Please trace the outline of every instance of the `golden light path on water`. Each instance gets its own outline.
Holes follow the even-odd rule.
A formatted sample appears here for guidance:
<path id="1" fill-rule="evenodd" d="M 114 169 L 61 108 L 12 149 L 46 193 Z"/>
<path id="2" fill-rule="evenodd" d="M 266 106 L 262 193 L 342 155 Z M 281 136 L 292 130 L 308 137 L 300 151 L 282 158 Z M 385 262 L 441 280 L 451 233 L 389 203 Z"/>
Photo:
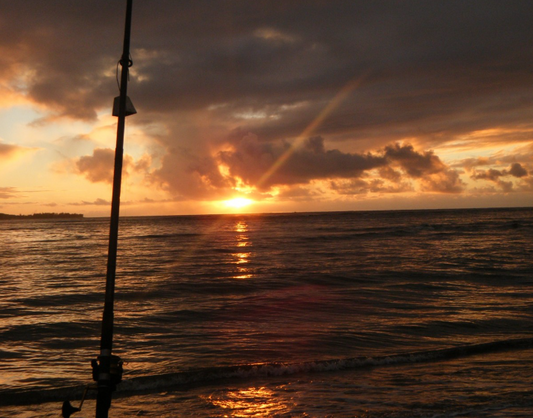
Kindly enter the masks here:
<path id="1" fill-rule="evenodd" d="M 289 405 L 285 404 L 281 397 L 276 397 L 273 391 L 264 387 L 250 387 L 248 388 L 231 390 L 220 395 L 211 395 L 205 400 L 216 406 L 228 411 L 225 417 L 266 417 L 273 416 L 290 411 Z"/>
<path id="2" fill-rule="evenodd" d="M 248 226 L 245 220 L 238 220 L 235 225 L 234 229 L 237 233 L 236 238 L 236 247 L 237 251 L 232 254 L 234 258 L 233 262 L 237 267 L 238 274 L 233 278 L 240 279 L 248 279 L 252 277 L 251 271 L 246 266 L 250 261 L 251 252 L 245 250 L 251 246 L 251 242 L 247 233 L 248 231 Z"/>
<path id="3" fill-rule="evenodd" d="M 236 266 L 235 274 L 232 278 L 241 280 L 253 278 L 253 271 L 246 265 L 250 264 L 252 252 L 251 253 L 252 242 L 248 233 L 249 229 L 248 225 L 245 219 L 241 218 L 237 218 L 232 229 L 236 236 L 230 238 L 225 245 L 230 251 L 232 259 L 228 262 Z M 188 249 L 179 257 L 174 261 L 177 267 L 184 261 L 181 258 L 185 259 L 203 247 L 213 231 L 217 229 L 220 224 L 223 221 L 221 217 L 220 221 L 215 221 L 203 231 L 202 237 L 190 242 Z M 142 232 L 137 233 L 142 234 Z"/>

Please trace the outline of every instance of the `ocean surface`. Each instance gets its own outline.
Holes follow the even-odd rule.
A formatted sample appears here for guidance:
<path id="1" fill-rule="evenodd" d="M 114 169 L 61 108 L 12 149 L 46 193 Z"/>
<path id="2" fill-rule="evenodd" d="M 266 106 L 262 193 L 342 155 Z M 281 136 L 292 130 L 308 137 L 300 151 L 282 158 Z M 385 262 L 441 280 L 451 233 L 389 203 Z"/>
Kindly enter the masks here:
<path id="1" fill-rule="evenodd" d="M 487 209 L 479 210 L 447 210 L 121 218 L 116 290 L 114 352 L 125 361 L 124 379 L 114 397 L 109 417 L 531 417 L 533 406 L 533 209 Z M 57 417 L 66 398 L 78 407 L 85 386 L 93 383 L 90 363 L 99 353 L 100 325 L 103 307 L 109 219 L 92 218 L 77 220 L 13 220 L 0 222 L 0 417 Z M 75 418 L 95 416 L 93 390 Z"/>

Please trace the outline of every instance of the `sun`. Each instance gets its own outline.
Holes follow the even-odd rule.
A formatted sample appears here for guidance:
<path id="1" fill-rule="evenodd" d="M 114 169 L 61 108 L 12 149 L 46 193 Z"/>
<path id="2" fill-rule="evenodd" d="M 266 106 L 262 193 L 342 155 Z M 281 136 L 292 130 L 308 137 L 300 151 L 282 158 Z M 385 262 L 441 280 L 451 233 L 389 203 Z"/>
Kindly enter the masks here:
<path id="1" fill-rule="evenodd" d="M 226 207 L 234 209 L 240 209 L 250 205 L 250 204 L 254 203 L 253 200 L 245 198 L 235 198 L 233 199 L 227 200 L 223 202 Z"/>

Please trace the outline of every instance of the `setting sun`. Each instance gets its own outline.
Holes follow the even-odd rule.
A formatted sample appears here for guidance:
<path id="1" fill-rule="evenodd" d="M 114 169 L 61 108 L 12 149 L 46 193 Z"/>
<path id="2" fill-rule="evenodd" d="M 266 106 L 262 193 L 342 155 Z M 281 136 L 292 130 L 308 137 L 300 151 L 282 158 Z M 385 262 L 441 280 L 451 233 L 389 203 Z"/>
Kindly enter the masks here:
<path id="1" fill-rule="evenodd" d="M 235 198 L 230 200 L 224 201 L 224 205 L 227 207 L 235 209 L 239 209 L 247 206 L 253 203 L 253 200 L 245 198 Z"/>

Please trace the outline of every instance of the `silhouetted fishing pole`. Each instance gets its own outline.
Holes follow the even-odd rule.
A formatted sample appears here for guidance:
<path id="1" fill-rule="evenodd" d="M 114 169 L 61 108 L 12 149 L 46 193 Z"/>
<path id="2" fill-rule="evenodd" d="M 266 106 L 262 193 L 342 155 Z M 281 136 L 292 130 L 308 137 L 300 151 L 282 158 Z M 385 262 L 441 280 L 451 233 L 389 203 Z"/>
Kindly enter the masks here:
<path id="1" fill-rule="evenodd" d="M 92 360 L 93 378 L 97 383 L 96 418 L 107 418 L 109 409 L 111 405 L 112 394 L 122 379 L 122 360 L 117 356 L 112 354 L 114 315 L 114 299 L 119 218 L 121 183 L 123 162 L 123 148 L 126 116 L 137 113 L 127 95 L 128 72 L 133 63 L 130 57 L 130 44 L 132 0 L 127 0 L 126 18 L 122 56 L 119 62 L 121 66 L 120 91 L 120 96 L 115 98 L 113 106 L 113 115 L 118 117 L 117 134 L 115 156 L 110 228 L 106 284 L 104 309 L 102 323 L 100 353 L 97 359 Z M 87 390 L 84 394 L 79 408 L 72 407 L 68 401 L 64 403 L 62 412 L 64 417 L 68 417 L 81 409 Z"/>

